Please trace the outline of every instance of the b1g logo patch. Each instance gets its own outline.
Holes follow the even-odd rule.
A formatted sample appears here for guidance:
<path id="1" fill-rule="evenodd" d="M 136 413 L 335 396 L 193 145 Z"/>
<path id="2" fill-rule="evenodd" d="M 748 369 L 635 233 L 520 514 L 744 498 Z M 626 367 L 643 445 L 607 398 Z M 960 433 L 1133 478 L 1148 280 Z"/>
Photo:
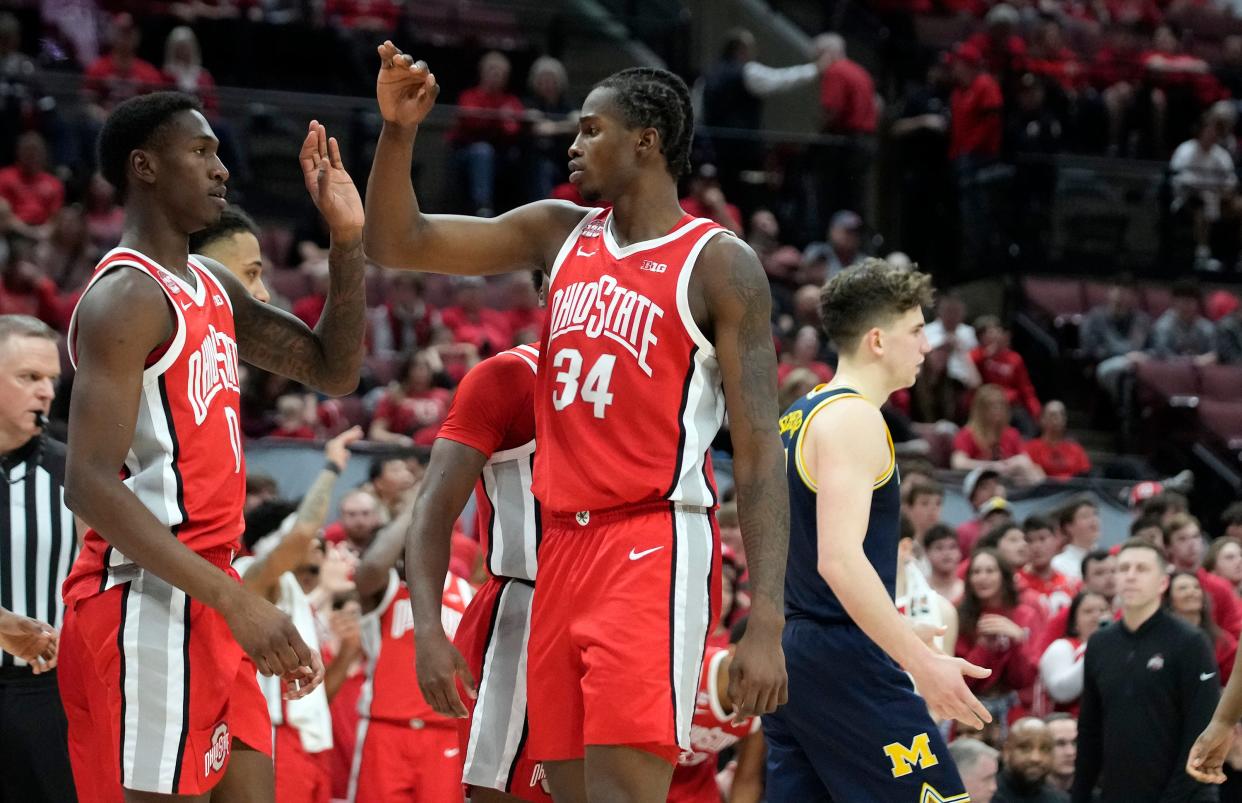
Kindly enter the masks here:
<path id="1" fill-rule="evenodd" d="M 204 778 L 223 769 L 227 761 L 231 748 L 231 741 L 227 723 L 222 722 L 216 726 L 212 736 L 212 744 L 210 748 L 204 755 Z"/>

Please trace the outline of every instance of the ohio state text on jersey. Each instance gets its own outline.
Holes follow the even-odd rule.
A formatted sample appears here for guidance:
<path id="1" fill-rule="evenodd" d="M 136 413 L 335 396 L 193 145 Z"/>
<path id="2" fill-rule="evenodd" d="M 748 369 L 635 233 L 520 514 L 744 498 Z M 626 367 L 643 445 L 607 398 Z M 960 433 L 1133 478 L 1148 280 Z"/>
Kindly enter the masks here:
<path id="1" fill-rule="evenodd" d="M 693 321 L 688 299 L 689 280 L 700 252 L 714 236 L 728 231 L 709 220 L 687 216 L 666 236 L 619 247 L 611 232 L 611 212 L 591 210 L 567 239 L 552 266 L 536 391 L 536 415 L 539 443 L 535 458 L 534 493 L 547 510 L 571 513 L 663 500 L 710 508 L 717 500 L 707 451 L 724 417 L 724 396 L 714 347 Z"/>
<path id="2" fill-rule="evenodd" d="M 164 293 L 175 318 L 171 339 L 148 357 L 132 444 L 121 469 L 125 483 L 151 513 L 186 545 L 200 554 L 218 548 L 236 549 L 243 527 L 245 476 L 239 412 L 238 354 L 231 301 L 223 285 L 209 270 L 190 256 L 187 266 L 195 282 L 188 283 L 133 249 L 115 248 L 103 257 L 81 298 L 106 274 L 120 268 L 136 269 L 151 277 Z M 83 549 L 65 584 L 65 601 L 86 596 L 135 577 L 139 569 L 91 528 L 85 532 Z M 69 358 L 77 367 L 76 308 L 68 332 Z M 117 326 L 124 326 L 124 310 L 117 310 Z"/>

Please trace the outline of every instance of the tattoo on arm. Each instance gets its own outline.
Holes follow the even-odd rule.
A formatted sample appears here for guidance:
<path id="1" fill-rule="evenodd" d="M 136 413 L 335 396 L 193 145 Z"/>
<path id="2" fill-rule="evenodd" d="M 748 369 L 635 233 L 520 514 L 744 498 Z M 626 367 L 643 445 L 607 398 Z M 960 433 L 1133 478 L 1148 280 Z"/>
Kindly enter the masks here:
<path id="1" fill-rule="evenodd" d="M 777 366 L 770 325 L 771 294 L 766 277 L 750 249 L 739 244 L 732 247 L 732 257 L 723 287 L 730 296 L 726 304 L 738 315 L 734 326 L 739 376 L 733 408 L 730 412 L 730 426 L 734 441 L 751 458 L 735 468 L 740 523 L 755 595 L 767 597 L 783 612 L 783 590 L 789 527 L 789 504 L 783 452 L 777 427 L 779 415 L 776 394 Z"/>
<path id="2" fill-rule="evenodd" d="M 333 242 L 329 253 L 330 283 L 325 309 L 313 331 L 292 315 L 246 298 L 236 304 L 239 348 L 242 359 L 256 366 L 329 393 L 342 394 L 350 392 L 356 387 L 362 358 L 362 346 L 366 317 L 363 251 L 361 237 L 347 242 Z"/>
<path id="3" fill-rule="evenodd" d="M 297 510 L 296 521 L 317 530 L 326 521 L 330 498 L 338 476 L 333 471 L 323 470 L 306 493 Z"/>

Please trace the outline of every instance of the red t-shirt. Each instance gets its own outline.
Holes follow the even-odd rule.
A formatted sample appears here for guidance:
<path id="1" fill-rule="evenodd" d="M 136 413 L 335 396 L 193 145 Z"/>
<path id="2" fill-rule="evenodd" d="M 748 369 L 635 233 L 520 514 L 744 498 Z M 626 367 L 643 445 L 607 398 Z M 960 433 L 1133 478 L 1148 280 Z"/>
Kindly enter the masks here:
<path id="1" fill-rule="evenodd" d="M 1066 90 L 1072 90 L 1079 84 L 1083 73 L 1081 65 L 1075 53 L 1067 48 L 1061 48 L 1058 52 L 1047 57 L 1029 56 L 1025 59 L 1025 66 L 1028 71 L 1055 81 Z"/>
<path id="2" fill-rule="evenodd" d="M 16 217 L 28 225 L 37 226 L 45 223 L 63 206 L 65 190 L 62 182 L 50 173 L 40 172 L 33 176 L 26 176 L 17 165 L 0 169 L 0 197 L 7 201 Z"/>
<path id="3" fill-rule="evenodd" d="M 985 72 L 980 72 L 968 87 L 957 87 L 953 90 L 950 101 L 952 120 L 948 155 L 951 160 L 966 155 L 994 158 L 1000 153 L 1002 130 L 1001 110 L 1004 104 L 1000 88 L 995 78 Z"/>
<path id="4" fill-rule="evenodd" d="M 60 326 L 63 321 L 55 283 L 44 277 L 38 279 L 32 288 L 24 290 L 13 290 L 0 281 L 0 314 L 15 314 L 33 316 L 54 327 Z"/>
<path id="5" fill-rule="evenodd" d="M 537 307 L 529 309 L 512 309 L 504 312 L 510 332 L 515 335 L 523 331 L 534 331 L 536 338 L 542 330 L 545 313 L 543 309 Z"/>
<path id="6" fill-rule="evenodd" d="M 685 212 L 695 217 L 700 217 L 715 220 L 715 219 L 708 207 L 693 196 L 688 196 L 680 200 L 680 205 Z M 726 202 L 726 211 L 734 226 L 741 228 L 742 219 L 740 211 L 736 205 Z M 725 225 L 729 225 L 723 221 L 717 221 Z"/>
<path id="7" fill-rule="evenodd" d="M 1003 615 L 1028 632 L 1027 641 L 1019 643 L 1003 636 L 977 636 L 972 639 L 964 633 L 960 635 L 956 647 L 956 655 L 976 665 L 992 669 L 992 674 L 984 679 L 967 678 L 967 685 L 977 694 L 986 694 L 991 691 L 1009 689 L 1021 691 L 1033 685 L 1038 675 L 1037 661 L 1032 658 L 1031 644 L 1039 641 L 1042 637 L 1042 618 L 1031 606 L 1021 603 L 1011 609 L 1000 609 L 983 611 Z"/>
<path id="8" fill-rule="evenodd" d="M 326 295 L 312 294 L 300 298 L 294 301 L 292 307 L 293 314 L 311 328 L 315 328 L 326 306 Z"/>
<path id="9" fill-rule="evenodd" d="M 1005 427 L 997 444 L 989 451 L 985 450 L 977 441 L 971 428 L 967 426 L 959 430 L 953 441 L 953 450 L 963 452 L 968 457 L 974 460 L 1003 460 L 1023 453 L 1023 443 L 1020 433 L 1013 427 Z"/>
<path id="10" fill-rule="evenodd" d="M 127 68 L 122 69 L 110 54 L 96 60 L 85 71 L 83 89 L 97 96 L 101 105 L 108 108 L 132 97 L 154 91 L 167 85 L 164 74 L 150 63 L 136 57 L 131 60 Z"/>
<path id="11" fill-rule="evenodd" d="M 1065 479 L 1087 473 L 1092 466 L 1084 449 L 1076 441 L 1064 440 L 1054 443 L 1047 442 L 1042 437 L 1026 442 L 1025 451 L 1037 465 L 1041 467 L 1050 479 Z"/>
<path id="12" fill-rule="evenodd" d="M 454 127 L 448 135 L 449 141 L 459 146 L 482 142 L 500 144 L 514 140 L 521 131 L 521 116 L 525 108 L 516 96 L 504 92 L 496 93 L 488 92 L 478 87 L 462 91 L 457 103 L 460 110 Z M 483 110 L 487 114 L 471 114 L 472 110 Z M 509 112 L 509 116 L 497 116 L 498 112 Z"/>
<path id="13" fill-rule="evenodd" d="M 490 457 L 496 452 L 520 447 L 534 439 L 535 431 L 532 368 L 520 355 L 510 357 L 508 352 L 490 359 L 465 375 L 458 388 L 450 412 L 439 429 L 437 437 L 458 442 Z M 520 395 L 514 396 L 513 389 L 520 389 Z M 540 344 L 536 343 L 532 347 L 537 350 Z"/>
<path id="14" fill-rule="evenodd" d="M 1012 34 L 1003 42 L 999 43 L 985 31 L 980 31 L 967 39 L 966 43 L 977 48 L 982 55 L 986 69 L 994 75 L 1003 75 L 1024 69 L 1028 63 L 1026 44 L 1019 35 Z"/>
<path id="15" fill-rule="evenodd" d="M 821 80 L 820 102 L 828 117 L 824 130 L 833 133 L 873 133 L 876 129 L 877 114 L 874 83 L 868 72 L 857 63 L 847 58 L 842 58 L 835 62 L 824 71 Z"/>
<path id="16" fill-rule="evenodd" d="M 487 308 L 483 308 L 472 314 L 460 307 L 456 306 L 444 309 L 441 314 L 441 322 L 452 334 L 455 342 L 473 344 L 484 354 L 499 352 L 511 346 L 512 332 L 508 318 L 504 312 Z"/>
<path id="17" fill-rule="evenodd" d="M 1054 570 L 1051 577 L 1045 578 L 1021 568 L 1015 574 L 1015 580 L 1019 591 L 1031 591 L 1044 613 L 1046 618 L 1068 609 L 1080 587 L 1080 583 Z"/>
<path id="18" fill-rule="evenodd" d="M 444 388 L 432 388 L 425 391 L 396 398 L 390 393 L 385 393 L 378 403 L 372 421 L 384 421 L 389 431 L 412 436 L 417 444 L 426 444 L 433 440 L 447 414 L 452 393 Z"/>
<path id="19" fill-rule="evenodd" d="M 313 429 L 305 424 L 295 428 L 289 429 L 278 427 L 268 434 L 272 437 L 291 439 L 315 440 L 315 433 Z"/>
<path id="20" fill-rule="evenodd" d="M 1021 355 L 1011 349 L 1006 349 L 990 354 L 982 347 L 977 347 L 970 352 L 970 356 L 979 371 L 982 383 L 999 385 L 1004 391 L 1007 401 L 1012 405 L 1023 405 L 1033 418 L 1038 419 L 1042 411 L 1042 407 L 1029 376 L 1025 363 Z"/>

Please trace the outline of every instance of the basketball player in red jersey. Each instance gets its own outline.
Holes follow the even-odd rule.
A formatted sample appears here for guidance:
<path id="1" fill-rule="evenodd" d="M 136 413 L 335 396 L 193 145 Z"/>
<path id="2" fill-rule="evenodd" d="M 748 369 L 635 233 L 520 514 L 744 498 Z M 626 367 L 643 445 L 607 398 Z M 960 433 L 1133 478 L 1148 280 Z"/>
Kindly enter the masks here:
<path id="1" fill-rule="evenodd" d="M 413 598 L 419 684 L 425 698 L 440 714 L 461 718 L 461 748 L 465 757 L 463 781 L 470 789 L 472 803 L 497 803 L 501 801 L 551 801 L 540 764 L 529 757 L 526 747 L 527 709 L 526 647 L 536 572 L 536 556 L 541 530 L 539 506 L 530 489 L 535 449 L 535 381 L 540 344 L 528 344 L 501 353 L 473 367 L 457 389 L 450 411 L 437 436 L 406 542 L 406 567 Z M 474 487 L 478 526 L 490 577 L 471 602 L 452 644 L 440 626 L 435 586 L 448 570 L 452 530 Z M 460 676 L 465 697 L 456 685 Z"/>
<path id="2" fill-rule="evenodd" d="M 733 648 L 709 647 L 706 652 L 693 719 L 690 751 L 683 754 L 674 772 L 667 803 L 719 803 L 722 796 L 717 780 L 717 765 L 720 752 L 735 746 L 738 754 L 728 797 L 729 803 L 758 803 L 763 799 L 765 746 L 759 717 L 738 722 L 730 713 L 732 701 L 728 693 L 728 677 Z"/>
<path id="3" fill-rule="evenodd" d="M 323 677 L 320 659 L 302 642 L 289 618 L 268 601 L 244 590 L 230 564 L 243 528 L 244 463 L 239 425 L 238 358 L 328 393 L 345 394 L 356 386 L 365 316 L 360 198 L 322 126 L 312 123 L 300 156 L 307 188 L 332 232 L 331 288 L 326 309 L 314 331 L 283 311 L 255 300 L 225 267 L 188 255 L 188 235 L 214 223 L 223 210 L 227 170 L 217 155 L 217 141 L 194 99 L 179 93 L 157 93 L 132 99 L 114 109 L 100 136 L 100 167 L 124 199 L 126 220 L 121 246 L 105 256 L 79 302 L 69 329 L 70 353 L 77 366 L 71 415 L 65 501 L 89 526 L 82 551 L 63 589 L 68 615 L 59 660 L 73 670 L 61 689 L 70 721 L 71 758 L 82 800 L 125 800 L 191 799 L 273 800 L 270 724 L 254 671 L 283 676 L 289 696 L 306 694 Z"/>
<path id="4" fill-rule="evenodd" d="M 366 245 L 369 256 L 392 268 L 473 274 L 539 269 L 549 275 L 549 306 L 536 385 L 537 449 L 533 483 L 544 517 L 528 650 L 529 753 L 543 762 L 555 797 L 564 801 L 664 801 L 677 756 L 689 746 L 690 723 L 707 632 L 719 600 L 719 539 L 711 511 L 717 503 L 707 450 L 728 408 L 734 451 L 734 473 L 754 596 L 749 631 L 737 648 L 730 682 L 739 718 L 773 711 L 787 696 L 780 636 L 784 625 L 782 588 L 789 519 L 776 405 L 775 356 L 769 328 L 770 290 L 754 252 L 716 224 L 687 216 L 678 204 L 675 179 L 687 170 L 694 115 L 684 81 L 660 69 L 625 70 L 601 82 L 584 101 L 578 134 L 569 152 L 572 181 L 588 201 L 610 200 L 610 212 L 551 201 L 531 203 L 493 219 L 423 214 L 409 180 L 414 137 L 439 89 L 428 67 L 384 43 L 377 92 L 384 123 L 372 168 Z"/>
<path id="5" fill-rule="evenodd" d="M 363 606 L 362 639 L 366 663 L 366 680 L 359 700 L 359 722 L 348 798 L 353 803 L 442 803 L 461 800 L 462 754 L 455 720 L 437 714 L 417 688 L 415 643 L 410 632 L 415 625 L 410 596 L 416 591 L 402 581 L 397 567 L 411 522 L 413 508 L 409 505 L 380 532 L 361 557 L 355 573 L 355 584 Z M 436 600 L 436 626 L 452 639 L 474 592 L 466 580 L 451 574 L 440 574 L 428 591 Z"/>

